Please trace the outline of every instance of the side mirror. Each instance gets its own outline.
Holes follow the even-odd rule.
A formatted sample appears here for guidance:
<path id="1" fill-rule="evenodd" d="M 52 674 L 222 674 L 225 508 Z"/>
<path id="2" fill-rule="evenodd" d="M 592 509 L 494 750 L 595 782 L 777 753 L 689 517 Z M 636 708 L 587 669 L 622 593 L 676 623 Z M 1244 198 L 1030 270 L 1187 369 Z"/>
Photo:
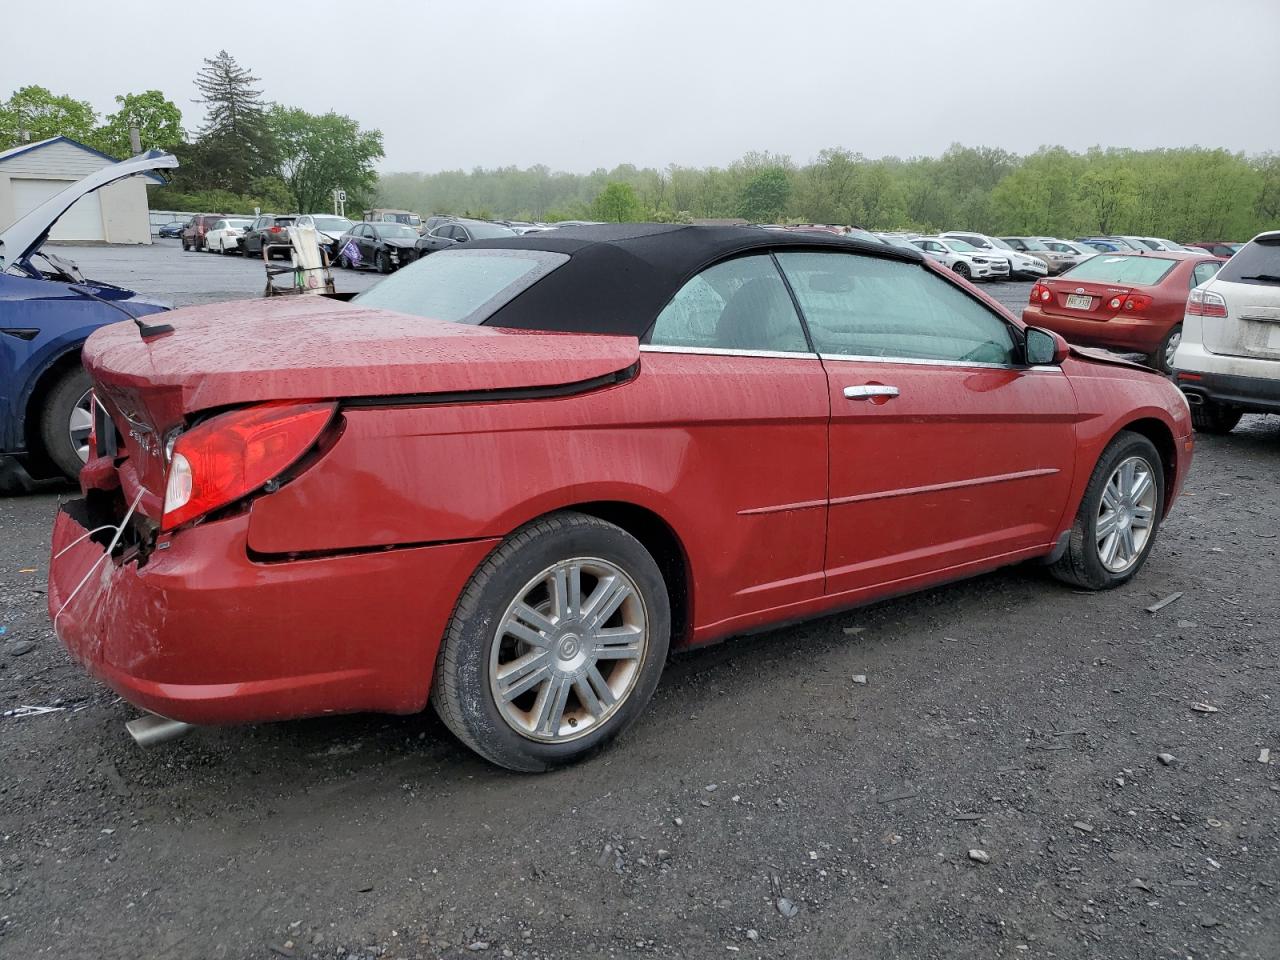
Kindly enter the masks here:
<path id="1" fill-rule="evenodd" d="M 467 238 L 463 237 L 457 237 L 453 239 L 455 243 L 465 243 Z"/>
<path id="2" fill-rule="evenodd" d="M 1028 327 L 1025 332 L 1024 354 L 1026 363 L 1031 366 L 1062 365 L 1069 353 L 1068 343 L 1059 334 L 1037 327 Z"/>

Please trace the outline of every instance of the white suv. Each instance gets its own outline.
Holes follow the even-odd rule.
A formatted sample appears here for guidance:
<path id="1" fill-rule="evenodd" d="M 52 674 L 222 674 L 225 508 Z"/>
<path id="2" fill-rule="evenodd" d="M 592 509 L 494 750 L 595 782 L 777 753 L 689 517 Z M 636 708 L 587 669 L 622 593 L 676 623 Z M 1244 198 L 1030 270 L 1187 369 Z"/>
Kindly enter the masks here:
<path id="1" fill-rule="evenodd" d="M 1187 303 L 1181 341 L 1173 361 L 1176 381 L 1190 402 L 1195 429 L 1209 433 L 1228 433 L 1246 412 L 1280 413 L 1280 230 L 1260 234 L 1238 251 L 1215 276 L 1192 290 Z"/>
<path id="2" fill-rule="evenodd" d="M 964 231 L 949 231 L 942 234 L 943 238 L 951 238 L 964 241 L 984 252 L 1004 258 L 1009 264 L 1011 276 L 1015 278 L 1042 278 L 1048 275 L 1048 267 L 1047 262 L 1033 255 L 1015 250 L 1004 240 L 986 235 Z"/>
<path id="3" fill-rule="evenodd" d="M 926 256 L 938 262 L 968 280 L 1008 280 L 1010 271 L 1007 259 L 990 255 L 964 241 L 945 237 L 914 237 L 909 242 L 924 252 Z"/>

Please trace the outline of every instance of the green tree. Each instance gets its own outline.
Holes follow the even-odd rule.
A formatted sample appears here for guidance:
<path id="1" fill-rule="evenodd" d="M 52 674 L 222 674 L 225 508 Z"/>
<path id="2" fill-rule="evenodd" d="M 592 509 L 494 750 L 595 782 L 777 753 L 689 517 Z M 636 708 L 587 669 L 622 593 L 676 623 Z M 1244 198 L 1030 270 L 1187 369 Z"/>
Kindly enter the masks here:
<path id="1" fill-rule="evenodd" d="M 34 142 L 62 135 L 84 142 L 91 141 L 97 116 L 90 103 L 62 95 L 56 95 L 46 88 L 33 85 L 17 89 L 7 101 L 0 102 L 0 149 L 6 149 L 28 142 Z"/>
<path id="2" fill-rule="evenodd" d="M 608 222 L 626 222 L 639 220 L 641 215 L 641 206 L 634 190 L 629 183 L 613 181 L 608 183 L 595 199 L 591 209 L 593 218 Z"/>
<path id="3" fill-rule="evenodd" d="M 300 109 L 275 105 L 267 114 L 268 123 L 278 152 L 281 178 L 288 189 L 294 208 L 300 212 L 313 212 L 329 208 L 331 191 L 336 188 L 345 189 L 352 208 L 359 208 L 374 197 L 378 185 L 373 163 L 384 155 L 381 132 L 376 130 L 362 131 L 358 123 L 347 117 L 331 112 L 316 116 Z"/>
<path id="4" fill-rule="evenodd" d="M 180 109 L 159 90 L 148 90 L 137 94 L 116 95 L 115 100 L 119 107 L 116 112 L 108 115 L 104 123 L 94 134 L 94 144 L 103 151 L 124 158 L 133 154 L 129 132 L 131 127 L 138 127 L 143 150 L 156 149 L 170 150 L 185 140 Z"/>
<path id="5" fill-rule="evenodd" d="M 253 178 L 276 172 L 277 151 L 268 122 L 261 91 L 255 85 L 260 81 L 223 49 L 213 59 L 206 58 L 194 81 L 201 95 L 195 102 L 207 106 L 206 121 L 200 132 L 192 158 L 200 187 L 225 189 L 235 193 L 244 193 Z"/>
<path id="6" fill-rule="evenodd" d="M 775 222 L 785 215 L 791 192 L 791 183 L 787 170 L 778 165 L 760 170 L 744 184 L 738 200 L 736 215 L 752 222 L 761 223 Z"/>

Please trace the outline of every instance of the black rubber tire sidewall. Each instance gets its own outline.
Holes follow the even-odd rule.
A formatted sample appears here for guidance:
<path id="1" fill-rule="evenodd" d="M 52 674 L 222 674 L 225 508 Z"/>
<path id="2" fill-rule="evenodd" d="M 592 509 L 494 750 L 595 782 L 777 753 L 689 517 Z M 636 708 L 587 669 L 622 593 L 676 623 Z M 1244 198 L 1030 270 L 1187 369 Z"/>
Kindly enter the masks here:
<path id="1" fill-rule="evenodd" d="M 1191 407 L 1191 417 L 1194 430 L 1212 435 L 1224 435 L 1230 433 L 1242 418 L 1243 412 L 1209 400 L 1204 400 L 1200 405 Z"/>
<path id="2" fill-rule="evenodd" d="M 1149 358 L 1149 365 L 1160 372 L 1167 374 L 1172 373 L 1172 365 L 1166 362 L 1166 354 L 1169 343 L 1173 336 L 1181 332 L 1182 324 L 1175 324 L 1162 339 L 1158 348 Z"/>
<path id="3" fill-rule="evenodd" d="M 645 708 L 658 683 L 669 649 L 670 615 L 668 593 L 659 567 L 642 545 L 622 529 L 593 517 L 568 512 L 551 515 L 517 530 L 478 569 L 459 600 L 438 656 L 431 698 L 436 711 L 465 744 L 498 765 L 521 772 L 539 772 L 576 762 L 595 753 L 630 726 Z M 569 743 L 537 743 L 518 734 L 500 717 L 489 683 L 491 645 L 496 622 L 520 589 L 540 571 L 569 556 L 593 556 L 615 563 L 629 574 L 643 595 L 649 624 L 648 646 L 640 672 L 626 701 L 603 727 Z"/>
<path id="4" fill-rule="evenodd" d="M 959 262 L 953 266 L 953 272 L 967 280 L 972 279 L 972 271 L 964 262 Z"/>
<path id="5" fill-rule="evenodd" d="M 69 479 L 74 480 L 78 477 L 83 464 L 71 443 L 68 430 L 71 411 L 91 385 L 90 377 L 80 366 L 63 375 L 46 396 L 38 418 L 41 446 L 46 457 Z"/>
<path id="6" fill-rule="evenodd" d="M 383 252 L 379 251 L 375 261 L 376 271 L 381 274 L 386 274 L 390 272 L 388 256 Z"/>
<path id="7" fill-rule="evenodd" d="M 1161 459 L 1155 445 L 1146 436 L 1124 430 L 1106 447 L 1091 476 L 1071 531 L 1067 553 L 1054 567 L 1054 573 L 1064 580 L 1094 590 L 1111 589 L 1131 580 L 1144 566 L 1155 544 L 1163 518 L 1165 498 L 1165 476 Z M 1157 488 L 1155 527 L 1136 563 L 1126 571 L 1118 574 L 1106 569 L 1097 554 L 1095 530 L 1103 488 L 1120 462 L 1134 455 L 1142 455 L 1152 467 Z"/>

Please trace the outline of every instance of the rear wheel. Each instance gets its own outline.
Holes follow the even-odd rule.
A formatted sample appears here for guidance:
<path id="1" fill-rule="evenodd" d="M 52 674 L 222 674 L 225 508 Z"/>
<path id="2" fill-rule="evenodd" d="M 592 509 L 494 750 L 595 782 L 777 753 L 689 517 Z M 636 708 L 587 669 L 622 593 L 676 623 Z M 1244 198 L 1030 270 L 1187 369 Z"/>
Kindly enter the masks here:
<path id="1" fill-rule="evenodd" d="M 1173 370 L 1173 362 L 1182 337 L 1182 327 L 1179 323 L 1173 327 L 1165 337 L 1155 352 L 1148 357 L 1149 365 L 1162 372 L 1170 374 Z"/>
<path id="2" fill-rule="evenodd" d="M 89 456 L 88 440 L 93 421 L 90 376 L 79 367 L 63 375 L 46 396 L 39 422 L 40 437 L 45 455 L 64 475 L 74 480 Z"/>
<path id="3" fill-rule="evenodd" d="M 636 720 L 655 689 L 667 656 L 670 628 L 669 602 L 664 580 L 652 556 L 628 532 L 597 518 L 567 511 L 530 523 L 506 539 L 477 570 L 458 601 L 437 659 L 431 696 L 435 710 L 464 744 L 496 764 L 518 771 L 537 772 L 577 761 L 604 746 Z"/>
<path id="4" fill-rule="evenodd" d="M 352 263 L 346 254 L 341 254 L 338 259 L 338 266 L 344 269 L 352 269 Z"/>
<path id="5" fill-rule="evenodd" d="M 952 270 L 965 279 L 970 281 L 972 278 L 972 271 L 968 264 L 962 261 L 958 261 L 953 267 Z"/>
<path id="6" fill-rule="evenodd" d="M 1222 435 L 1230 433 L 1243 417 L 1242 411 L 1208 400 L 1202 402 L 1191 407 L 1191 420 L 1196 431 L 1209 434 Z"/>
<path id="7" fill-rule="evenodd" d="M 1071 584 L 1095 590 L 1108 589 L 1121 585 L 1133 577 L 1145 562 L 1153 545 L 1162 516 L 1164 497 L 1164 476 L 1160 456 L 1152 442 L 1140 434 L 1122 431 L 1106 448 L 1094 470 L 1070 532 L 1067 552 L 1050 569 L 1056 577 Z"/>
<path id="8" fill-rule="evenodd" d="M 183 252 L 188 252 L 190 248 L 187 241 L 184 236 L 181 240 L 181 246 Z"/>

